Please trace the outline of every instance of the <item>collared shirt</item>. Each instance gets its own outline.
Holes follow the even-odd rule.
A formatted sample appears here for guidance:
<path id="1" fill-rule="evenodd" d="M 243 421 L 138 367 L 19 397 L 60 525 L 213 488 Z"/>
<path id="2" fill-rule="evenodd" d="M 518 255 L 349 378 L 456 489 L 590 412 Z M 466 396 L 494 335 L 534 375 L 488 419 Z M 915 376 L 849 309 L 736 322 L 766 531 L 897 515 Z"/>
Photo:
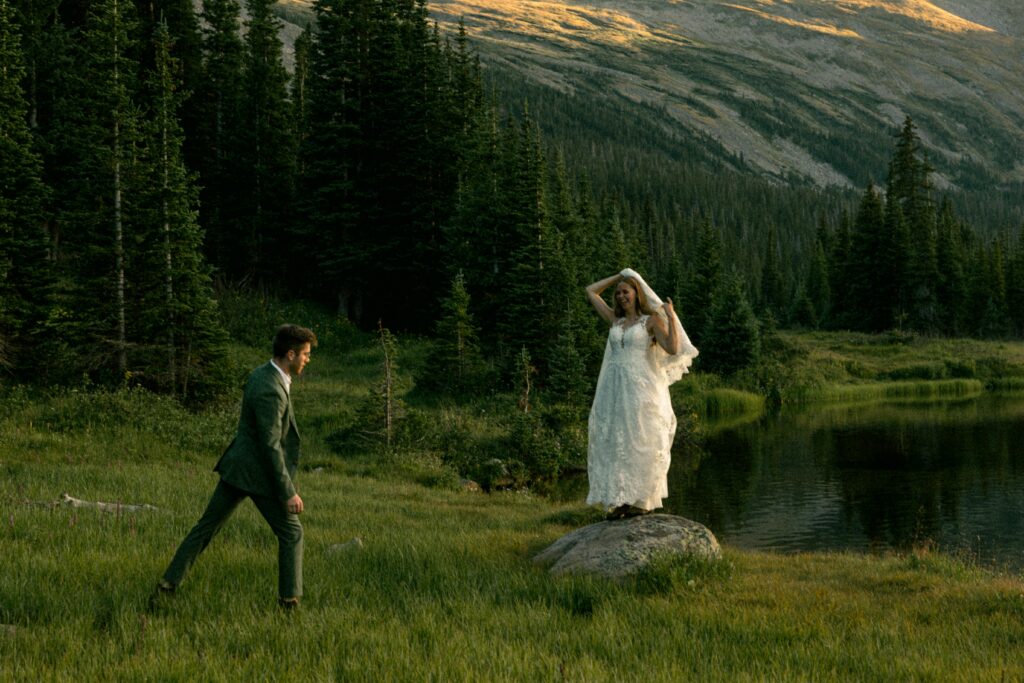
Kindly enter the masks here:
<path id="1" fill-rule="evenodd" d="M 290 394 L 291 376 L 280 367 L 276 363 L 272 357 L 271 362 L 272 364 L 282 377 L 286 389 L 286 393 Z"/>

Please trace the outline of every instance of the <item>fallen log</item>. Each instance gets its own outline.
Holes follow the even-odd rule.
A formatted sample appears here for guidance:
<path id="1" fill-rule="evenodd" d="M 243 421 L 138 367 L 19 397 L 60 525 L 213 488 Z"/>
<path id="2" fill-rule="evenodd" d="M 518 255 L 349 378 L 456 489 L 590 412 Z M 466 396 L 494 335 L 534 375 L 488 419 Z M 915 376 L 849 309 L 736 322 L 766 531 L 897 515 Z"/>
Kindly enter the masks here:
<path id="1" fill-rule="evenodd" d="M 96 501 L 86 501 L 75 498 L 66 493 L 63 493 L 59 504 L 70 507 L 79 508 L 94 508 L 104 512 L 115 513 L 143 511 L 141 510 L 154 511 L 159 509 L 149 504 L 134 504 L 112 503 Z"/>

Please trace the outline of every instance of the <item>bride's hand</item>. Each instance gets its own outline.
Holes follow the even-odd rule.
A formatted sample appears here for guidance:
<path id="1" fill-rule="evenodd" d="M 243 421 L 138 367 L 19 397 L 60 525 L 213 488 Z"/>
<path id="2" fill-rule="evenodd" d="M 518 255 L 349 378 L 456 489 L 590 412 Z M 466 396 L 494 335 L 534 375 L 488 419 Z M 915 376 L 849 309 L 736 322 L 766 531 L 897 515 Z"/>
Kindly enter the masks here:
<path id="1" fill-rule="evenodd" d="M 668 317 L 671 319 L 672 316 L 675 315 L 673 303 L 670 297 L 666 299 L 662 307 Z"/>

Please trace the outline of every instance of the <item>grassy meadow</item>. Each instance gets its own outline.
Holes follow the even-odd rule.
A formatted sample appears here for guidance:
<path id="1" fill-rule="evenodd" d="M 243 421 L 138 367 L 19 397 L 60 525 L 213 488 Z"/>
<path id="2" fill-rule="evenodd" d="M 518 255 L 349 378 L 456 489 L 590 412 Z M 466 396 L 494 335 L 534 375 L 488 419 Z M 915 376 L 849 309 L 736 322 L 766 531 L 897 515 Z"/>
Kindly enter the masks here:
<path id="1" fill-rule="evenodd" d="M 197 518 L 217 480 L 210 468 L 233 434 L 238 398 L 194 412 L 140 390 L 39 392 L 13 387 L 0 392 L 0 680 L 680 681 L 691 680 L 1024 681 L 1024 581 L 922 549 L 909 555 L 779 554 L 746 552 L 726 547 L 721 563 L 663 562 L 623 585 L 592 578 L 553 578 L 531 564 L 531 556 L 566 532 L 601 517 L 580 502 L 559 503 L 525 490 L 484 493 L 462 489 L 455 474 L 432 453 L 336 456 L 328 446 L 330 435 L 344 425 L 378 374 L 372 340 L 334 322 L 318 327 L 322 343 L 292 393 L 303 438 L 304 468 L 298 479 L 305 512 L 305 598 L 295 614 L 276 609 L 276 541 L 252 505 L 245 503 L 199 561 L 175 597 L 149 606 L 150 593 L 178 543 Z M 796 373 L 823 372 L 812 365 L 835 359 L 836 386 L 971 379 L 970 391 L 993 388 L 981 362 L 970 377 L 882 377 L 900 367 L 948 367 L 946 358 L 922 343 L 903 359 L 884 361 L 863 342 L 843 351 L 839 337 L 806 334 L 785 339 L 815 361 Z M 687 405 L 713 400 L 721 416 L 762 409 L 763 401 L 742 397 L 742 388 L 695 374 L 677 398 Z M 55 505 L 64 491 L 81 500 L 149 504 L 158 509 L 112 513 Z M 239 333 L 229 361 L 241 378 L 269 354 Z M 991 346 L 971 357 L 1001 358 L 1008 368 L 1024 367 L 1024 346 Z M 422 361 L 426 341 L 402 340 L 406 370 Z M 481 416 L 446 414 L 436 418 L 485 429 Z M 265 311 L 268 318 L 303 320 L 304 310 Z"/>

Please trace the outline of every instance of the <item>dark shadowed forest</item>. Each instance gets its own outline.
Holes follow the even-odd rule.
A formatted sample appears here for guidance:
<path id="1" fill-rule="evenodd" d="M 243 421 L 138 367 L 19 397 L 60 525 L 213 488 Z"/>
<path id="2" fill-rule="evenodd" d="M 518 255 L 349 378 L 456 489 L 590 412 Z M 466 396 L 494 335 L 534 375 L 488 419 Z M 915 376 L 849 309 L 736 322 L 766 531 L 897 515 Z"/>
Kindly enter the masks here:
<path id="1" fill-rule="evenodd" d="M 712 143 L 622 127 L 614 112 L 606 112 L 608 147 L 580 149 L 559 107 L 523 85 L 489 82 L 463 30 L 448 35 L 431 22 L 422 0 L 317 0 L 314 21 L 295 44 L 294 73 L 284 67 L 279 23 L 269 1 L 207 0 L 196 10 L 190 0 L 0 0 L 0 145 L 0 363 L 8 380 L 46 384 L 137 385 L 186 397 L 214 396 L 228 381 L 220 362 L 227 336 L 217 305 L 227 291 L 318 301 L 363 328 L 433 335 L 437 350 L 421 383 L 447 393 L 483 386 L 512 386 L 525 374 L 538 389 L 559 400 L 586 395 L 603 338 L 581 292 L 584 285 L 629 265 L 646 274 L 656 289 L 671 296 L 701 354 L 699 369 L 726 375 L 756 364 L 774 328 L 898 330 L 927 335 L 1012 338 L 1024 335 L 1024 244 L 1019 227 L 972 226 L 933 185 L 927 153 L 910 118 L 889 136 L 888 163 L 858 196 L 776 184 L 743 173 L 742 158 L 726 165 L 703 153 Z M 617 142 L 649 139 L 651 158 L 623 155 Z M 590 116 L 600 133 L 601 110 Z"/>

